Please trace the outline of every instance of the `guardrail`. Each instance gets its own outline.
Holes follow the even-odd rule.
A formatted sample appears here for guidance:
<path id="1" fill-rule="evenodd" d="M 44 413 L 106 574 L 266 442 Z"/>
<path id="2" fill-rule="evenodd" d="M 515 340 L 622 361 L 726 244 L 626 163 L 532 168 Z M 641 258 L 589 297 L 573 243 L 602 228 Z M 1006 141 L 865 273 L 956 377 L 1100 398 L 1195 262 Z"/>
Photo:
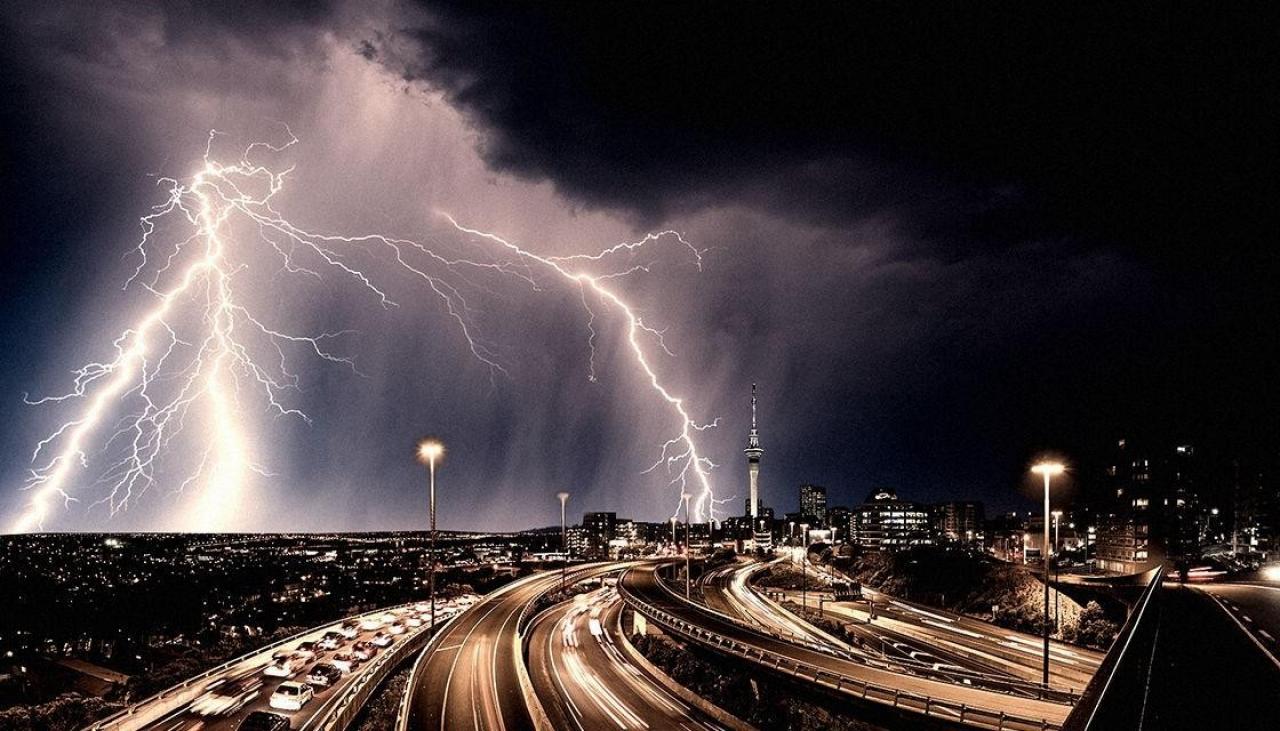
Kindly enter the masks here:
<path id="1" fill-rule="evenodd" d="M 942 670 L 918 661 L 902 659 L 881 660 L 849 652 L 830 644 L 815 642 L 809 637 L 791 632 L 778 631 L 763 625 L 749 625 L 721 612 L 685 599 L 682 594 L 671 586 L 659 572 L 656 576 L 663 589 L 676 600 L 750 631 L 831 656 L 873 668 L 978 688 L 993 692 L 1064 704 L 1074 704 L 1080 696 L 1071 690 L 1048 688 L 1041 684 L 1013 678 L 1008 678 L 964 670 Z M 796 618 L 801 621 L 806 621 L 801 617 Z"/>
<path id="2" fill-rule="evenodd" d="M 805 679 L 843 695 L 890 707 L 980 728 L 1015 731 L 1061 731 L 1062 725 L 1045 719 L 1029 717 L 904 691 L 828 670 L 815 665 L 718 635 L 666 612 L 636 597 L 619 582 L 619 592 L 634 609 L 679 635 L 711 649 L 738 657 L 780 674 Z"/>
<path id="3" fill-rule="evenodd" d="M 1163 566 L 1146 572 L 1150 577 L 1146 587 L 1079 702 L 1064 724 L 1066 731 L 1089 731 L 1093 729 L 1138 728 L 1142 704 L 1135 702 L 1133 698 L 1145 695 L 1152 657 L 1160 622 L 1161 604 L 1158 591 L 1163 580 Z"/>
<path id="4" fill-rule="evenodd" d="M 140 717 L 152 704 L 163 703 L 156 715 L 161 716 L 194 699 L 194 694 L 189 698 L 181 698 L 184 691 L 203 690 L 199 683 L 211 677 L 265 653 L 271 652 L 330 627 L 341 619 L 319 625 L 227 661 L 139 701 L 111 715 L 85 727 L 84 731 L 109 731 L 136 727 Z M 390 607 L 382 608 L 351 617 L 358 620 L 403 608 L 413 607 L 414 601 Z"/>

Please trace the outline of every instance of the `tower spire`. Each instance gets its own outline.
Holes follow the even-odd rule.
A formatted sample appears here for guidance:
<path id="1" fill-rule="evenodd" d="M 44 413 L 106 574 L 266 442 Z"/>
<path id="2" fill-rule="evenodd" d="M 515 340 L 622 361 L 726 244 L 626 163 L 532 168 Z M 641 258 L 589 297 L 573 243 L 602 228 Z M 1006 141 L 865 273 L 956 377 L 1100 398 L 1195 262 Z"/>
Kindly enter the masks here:
<path id="1" fill-rule="evenodd" d="M 757 425 L 757 398 L 756 394 L 757 386 L 753 382 L 751 402 L 752 412 L 751 427 L 749 432 L 747 453 L 750 458 L 752 451 L 758 452 L 755 456 L 755 461 L 758 461 L 763 452 L 760 446 Z"/>
<path id="2" fill-rule="evenodd" d="M 752 419 L 751 428 L 754 433 L 756 429 L 757 424 L 756 419 L 756 408 L 757 404 L 756 391 L 757 388 L 755 382 L 752 385 L 752 397 L 751 401 L 752 409 Z"/>

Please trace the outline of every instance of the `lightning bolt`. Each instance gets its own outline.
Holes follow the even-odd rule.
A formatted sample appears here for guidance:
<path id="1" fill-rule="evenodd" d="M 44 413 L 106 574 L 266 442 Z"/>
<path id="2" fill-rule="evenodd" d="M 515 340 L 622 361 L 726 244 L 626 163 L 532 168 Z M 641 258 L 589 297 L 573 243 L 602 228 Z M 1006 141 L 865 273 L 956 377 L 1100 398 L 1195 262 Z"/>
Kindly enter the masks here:
<path id="1" fill-rule="evenodd" d="M 651 347 L 670 355 L 661 330 L 647 325 L 611 282 L 651 267 L 635 259 L 656 243 L 672 239 L 690 252 L 699 271 L 703 253 L 674 231 L 657 232 L 589 254 L 545 257 L 491 233 L 464 226 L 447 213 L 439 214 L 476 246 L 488 244 L 481 257 L 443 253 L 420 242 L 374 234 L 348 236 L 311 232 L 292 224 L 273 205 L 293 167 L 276 172 L 258 159 L 291 148 L 299 139 L 289 129 L 284 144 L 252 143 L 229 165 L 212 156 L 217 130 L 210 133 L 201 168 L 190 179 L 160 178 L 168 197 L 140 220 L 142 236 L 134 251 L 140 262 L 124 287 L 140 286 L 155 299 L 151 307 L 113 341 L 113 357 L 76 368 L 70 391 L 27 401 L 31 404 L 78 403 L 79 411 L 36 444 L 25 489 L 32 494 L 11 529 L 15 533 L 41 530 L 54 507 L 79 501 L 71 484 L 89 470 L 95 434 L 116 414 L 109 432 L 95 444 L 109 465 L 91 482 L 106 487 L 95 505 L 105 505 L 112 516 L 127 508 L 156 484 L 163 455 L 193 441 L 199 454 L 198 464 L 175 488 L 178 493 L 200 485 L 190 527 L 199 530 L 224 530 L 245 502 L 248 474 L 269 475 L 252 451 L 252 415 L 244 403 L 253 397 L 259 412 L 311 421 L 287 396 L 299 390 L 298 378 L 290 369 L 287 351 L 301 349 L 321 359 L 356 370 L 355 361 L 330 349 L 350 330 L 304 335 L 285 332 L 248 308 L 237 295 L 241 275 L 255 266 L 254 252 L 266 252 L 284 275 L 321 281 L 324 271 L 350 280 L 384 309 L 398 306 L 380 285 L 356 263 L 361 254 L 389 253 L 396 267 L 424 281 L 463 335 L 471 355 L 494 377 L 507 374 L 497 347 L 480 336 L 470 296 L 493 292 L 480 278 L 510 279 L 541 291 L 548 276 L 577 291 L 587 315 L 590 381 L 595 381 L 596 314 L 592 299 L 620 312 L 633 360 L 680 428 L 658 448 L 658 458 L 645 472 L 664 468 L 680 491 L 697 490 L 690 511 L 694 520 L 713 517 L 716 504 L 709 473 L 716 465 L 699 452 L 695 435 L 716 425 L 695 422 L 684 401 L 664 384 L 650 358 Z M 156 241 L 173 226 L 180 231 L 162 253 Z"/>

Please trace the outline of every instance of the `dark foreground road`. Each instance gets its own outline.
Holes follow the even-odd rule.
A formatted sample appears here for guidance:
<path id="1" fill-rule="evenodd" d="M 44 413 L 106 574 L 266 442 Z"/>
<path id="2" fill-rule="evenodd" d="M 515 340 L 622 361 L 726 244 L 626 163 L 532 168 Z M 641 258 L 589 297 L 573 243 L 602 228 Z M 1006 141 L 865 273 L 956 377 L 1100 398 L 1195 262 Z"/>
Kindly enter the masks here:
<path id="1" fill-rule="evenodd" d="M 1207 593 L 1193 588 L 1171 587 L 1164 589 L 1162 616 L 1153 657 L 1153 672 L 1147 698 L 1133 698 L 1146 710 L 1141 729 L 1263 731 L 1273 731 L 1280 726 L 1280 668 Z M 1280 592 L 1272 592 L 1276 602 L 1280 602 Z"/>

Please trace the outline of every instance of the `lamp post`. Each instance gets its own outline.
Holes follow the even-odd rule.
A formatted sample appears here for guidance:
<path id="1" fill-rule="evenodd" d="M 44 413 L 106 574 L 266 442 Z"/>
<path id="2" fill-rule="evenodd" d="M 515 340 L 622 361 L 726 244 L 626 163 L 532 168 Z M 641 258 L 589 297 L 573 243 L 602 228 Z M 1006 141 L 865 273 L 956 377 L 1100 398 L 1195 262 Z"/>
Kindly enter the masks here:
<path id="1" fill-rule="evenodd" d="M 691 494 L 686 492 L 680 495 L 684 503 L 686 528 L 685 552 L 686 558 L 686 599 L 690 598 L 691 592 L 691 543 L 690 539 L 691 521 L 689 511 L 689 502 L 691 498 Z"/>
<path id="2" fill-rule="evenodd" d="M 677 527 L 678 521 L 678 517 L 673 515 L 670 520 L 672 525 L 672 538 L 673 550 L 678 550 Z"/>
<path id="3" fill-rule="evenodd" d="M 1049 607 L 1050 602 L 1049 551 L 1050 491 L 1050 476 L 1062 474 L 1065 470 L 1064 466 L 1060 463 L 1043 462 L 1032 466 L 1032 472 L 1043 475 L 1044 481 L 1043 549 L 1045 593 L 1044 591 L 1043 642 L 1043 684 L 1047 687 L 1049 683 L 1049 646 L 1050 642 Z"/>
<path id="4" fill-rule="evenodd" d="M 566 504 L 570 494 L 567 492 L 560 492 L 556 495 L 560 501 L 562 524 L 562 552 L 563 556 L 562 565 L 562 578 L 561 591 L 564 591 L 567 578 L 567 564 L 569 557 L 567 539 Z"/>
<path id="5" fill-rule="evenodd" d="M 419 461 L 426 464 L 429 470 L 430 555 L 429 575 L 430 615 L 431 627 L 435 629 L 436 614 L 435 585 L 436 541 L 436 511 L 435 488 L 435 473 L 437 461 L 442 457 L 444 450 L 443 444 L 433 439 L 426 439 L 419 443 L 417 452 Z"/>

